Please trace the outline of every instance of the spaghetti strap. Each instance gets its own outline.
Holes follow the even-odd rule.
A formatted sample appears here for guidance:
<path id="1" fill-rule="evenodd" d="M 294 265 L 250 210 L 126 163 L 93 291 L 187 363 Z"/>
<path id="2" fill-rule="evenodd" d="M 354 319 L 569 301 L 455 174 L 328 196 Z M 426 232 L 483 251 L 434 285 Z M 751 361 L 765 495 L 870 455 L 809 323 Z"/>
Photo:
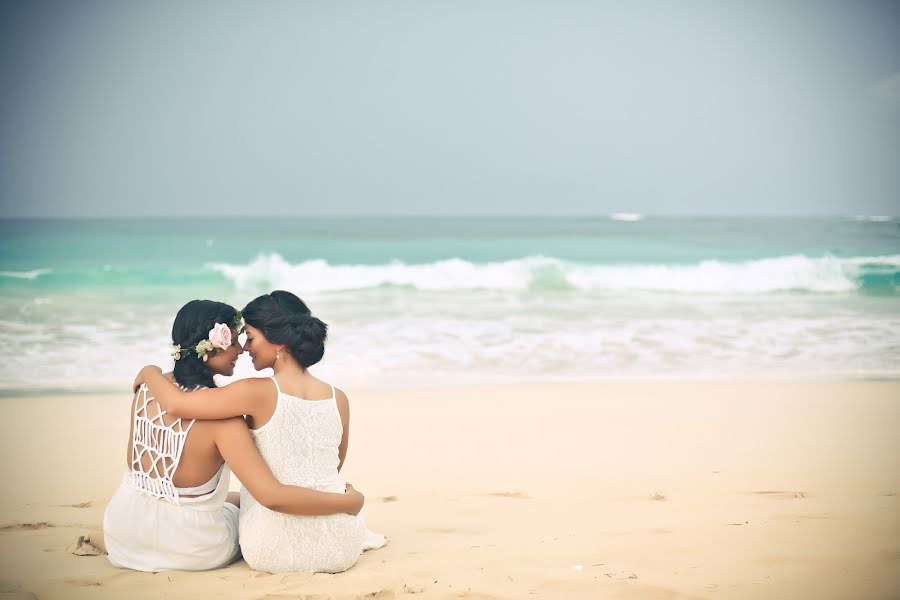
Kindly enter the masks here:
<path id="1" fill-rule="evenodd" d="M 336 399 L 336 394 L 334 385 L 331 385 L 332 392 L 332 396 L 331 399 L 334 400 Z"/>
<path id="2" fill-rule="evenodd" d="M 281 394 L 280 386 L 274 376 L 269 377 L 273 382 L 275 385 L 277 394 L 280 396 Z"/>

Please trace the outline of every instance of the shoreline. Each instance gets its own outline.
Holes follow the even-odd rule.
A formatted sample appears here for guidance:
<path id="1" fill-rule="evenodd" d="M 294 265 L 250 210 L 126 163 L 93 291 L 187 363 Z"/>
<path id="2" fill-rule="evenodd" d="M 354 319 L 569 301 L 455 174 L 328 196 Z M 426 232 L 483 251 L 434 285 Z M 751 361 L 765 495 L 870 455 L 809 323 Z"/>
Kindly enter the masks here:
<path id="1" fill-rule="evenodd" d="M 153 575 L 113 569 L 103 557 L 75 557 L 64 551 L 84 529 L 98 524 L 124 468 L 128 418 L 128 399 L 121 394 L 9 398 L 0 403 L 0 475 L 7 486 L 0 502 L 0 589 L 14 597 L 65 598 L 263 598 L 267 597 L 576 598 L 892 598 L 900 587 L 900 443 L 895 434 L 900 418 L 900 381 L 778 381 L 742 380 L 710 382 L 643 382 L 444 386 L 395 390 L 347 387 L 351 405 L 351 442 L 343 476 L 367 496 L 365 515 L 370 528 L 389 537 L 388 547 L 364 554 L 353 568 L 343 574 L 267 574 L 250 571 L 242 560 L 218 571 Z"/>
<path id="2" fill-rule="evenodd" d="M 532 386 L 552 385 L 619 384 L 700 384 L 729 383 L 736 384 L 762 382 L 769 383 L 842 383 L 865 382 L 900 382 L 900 372 L 854 374 L 850 373 L 804 374 L 775 373 L 771 374 L 734 374 L 708 375 L 686 374 L 682 375 L 664 374 L 656 376 L 619 376 L 611 375 L 607 377 L 589 376 L 582 378 L 564 376 L 557 378 L 539 376 L 534 378 L 484 379 L 441 381 L 427 384 L 415 381 L 405 384 L 384 383 L 379 385 L 351 383 L 347 384 L 335 383 L 335 387 L 357 391 L 414 390 L 477 387 L 503 387 L 523 385 Z M 120 388 L 109 386 L 85 387 L 24 387 L 18 386 L 6 387 L 0 382 L 0 399 L 50 396 L 54 395 L 75 396 L 120 396 L 127 387 L 126 381 Z M 223 383 L 220 387 L 248 377 L 236 377 Z M 267 378 L 271 375 L 258 374 L 253 377 Z"/>

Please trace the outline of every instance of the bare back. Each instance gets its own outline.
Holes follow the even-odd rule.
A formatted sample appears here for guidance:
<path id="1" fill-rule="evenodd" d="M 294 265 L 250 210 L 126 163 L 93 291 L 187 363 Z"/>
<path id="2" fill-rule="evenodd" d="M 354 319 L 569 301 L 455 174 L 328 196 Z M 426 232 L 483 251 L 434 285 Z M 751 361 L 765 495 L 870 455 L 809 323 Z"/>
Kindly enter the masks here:
<path id="1" fill-rule="evenodd" d="M 130 415 L 131 425 L 126 457 L 126 464 L 131 468 L 134 455 L 134 442 L 135 410 L 138 415 L 153 420 L 160 420 L 167 426 L 179 432 L 186 432 L 186 438 L 172 480 L 175 486 L 186 488 L 201 486 L 210 480 L 225 462 L 215 442 L 215 432 L 219 421 L 185 421 L 165 413 L 153 396 L 152 389 L 148 389 L 146 403 L 137 406 L 143 392 L 138 391 L 133 399 Z M 172 467 L 173 458 L 168 456 L 158 456 L 148 453 L 141 453 L 139 458 L 141 470 L 147 473 L 152 472 L 155 460 L 158 472 Z M 175 382 L 170 372 L 166 377 Z"/>

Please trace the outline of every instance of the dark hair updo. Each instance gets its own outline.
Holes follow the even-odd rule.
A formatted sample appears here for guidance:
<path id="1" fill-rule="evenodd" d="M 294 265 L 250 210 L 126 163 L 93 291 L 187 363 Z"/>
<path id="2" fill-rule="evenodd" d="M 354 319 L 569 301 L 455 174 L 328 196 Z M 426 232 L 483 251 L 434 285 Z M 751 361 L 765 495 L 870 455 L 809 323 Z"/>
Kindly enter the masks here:
<path id="1" fill-rule="evenodd" d="M 208 338 L 210 330 L 218 323 L 232 324 L 237 311 L 231 306 L 224 303 L 208 300 L 192 300 L 183 306 L 176 315 L 172 329 L 172 342 L 183 348 L 193 347 L 200 341 Z M 173 373 L 176 382 L 183 387 L 193 389 L 197 386 L 216 387 L 213 378 L 213 373 L 194 352 L 182 353 L 180 360 L 176 360 Z"/>
<path id="2" fill-rule="evenodd" d="M 295 295 L 287 291 L 277 290 L 267 294 L 260 296 L 248 303 L 242 312 L 245 323 L 261 331 L 267 340 L 274 344 L 284 344 L 291 355 L 302 367 L 307 368 L 319 362 L 324 354 L 324 346 L 327 335 L 327 325 L 313 315 L 305 303 Z"/>

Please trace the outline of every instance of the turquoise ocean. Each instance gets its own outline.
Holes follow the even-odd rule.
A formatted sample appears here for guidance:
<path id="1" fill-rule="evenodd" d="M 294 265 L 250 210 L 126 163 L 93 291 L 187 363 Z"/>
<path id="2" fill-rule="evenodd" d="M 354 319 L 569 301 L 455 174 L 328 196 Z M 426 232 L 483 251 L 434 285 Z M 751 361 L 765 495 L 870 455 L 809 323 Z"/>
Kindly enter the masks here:
<path id="1" fill-rule="evenodd" d="M 260 293 L 282 288 L 300 295 L 331 328 L 325 359 L 313 372 L 343 386 L 386 386 L 627 378 L 810 377 L 895 377 L 900 375 L 900 217 L 759 218 L 686 218 L 618 214 L 583 218 L 226 218 L 71 220 L 0 220 L 0 339 L 3 349 L 0 384 L 3 393 L 55 390 L 127 390 L 137 369 L 150 361 L 169 368 L 169 333 L 176 310 L 189 299 L 206 298 L 228 302 L 239 308 Z M 238 376 L 252 374 L 248 357 L 240 358 Z"/>

